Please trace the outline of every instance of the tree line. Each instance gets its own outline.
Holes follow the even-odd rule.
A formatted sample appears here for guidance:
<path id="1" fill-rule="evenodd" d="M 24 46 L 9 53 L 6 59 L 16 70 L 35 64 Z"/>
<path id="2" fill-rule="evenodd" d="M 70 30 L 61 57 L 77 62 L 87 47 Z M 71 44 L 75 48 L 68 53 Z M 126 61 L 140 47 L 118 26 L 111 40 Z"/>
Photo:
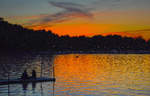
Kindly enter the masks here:
<path id="1" fill-rule="evenodd" d="M 58 36 L 58 35 L 51 32 L 52 31 L 39 30 L 37 31 L 30 29 L 25 28 L 19 25 L 9 23 L 2 18 L 0 18 L 0 50 L 30 50 L 41 51 L 48 50 L 57 52 L 58 51 L 81 51 L 85 52 L 96 51 L 138 51 L 150 51 L 150 40 L 147 40 L 147 41 L 140 37 L 134 38 L 128 37 L 124 37 L 117 35 L 112 35 L 104 36 L 98 35 L 91 37 L 80 36 L 78 37 L 70 37 L 66 35 L 67 36 Z"/>

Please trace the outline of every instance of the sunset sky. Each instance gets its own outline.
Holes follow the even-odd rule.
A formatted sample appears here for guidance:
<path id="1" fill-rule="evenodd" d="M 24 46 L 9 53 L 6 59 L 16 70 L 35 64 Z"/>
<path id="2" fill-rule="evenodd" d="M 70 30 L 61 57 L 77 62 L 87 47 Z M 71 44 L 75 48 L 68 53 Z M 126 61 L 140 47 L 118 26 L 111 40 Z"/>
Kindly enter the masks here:
<path id="1" fill-rule="evenodd" d="M 85 36 L 102 35 L 115 34 L 135 37 L 140 36 L 141 36 L 146 39 L 150 39 L 150 0 L 0 0 L 0 17 L 2 17 L 6 20 L 7 20 L 11 23 L 16 24 L 20 24 L 27 28 L 30 28 L 38 30 L 40 29 L 51 30 L 59 35 L 79 36 L 83 35 Z"/>

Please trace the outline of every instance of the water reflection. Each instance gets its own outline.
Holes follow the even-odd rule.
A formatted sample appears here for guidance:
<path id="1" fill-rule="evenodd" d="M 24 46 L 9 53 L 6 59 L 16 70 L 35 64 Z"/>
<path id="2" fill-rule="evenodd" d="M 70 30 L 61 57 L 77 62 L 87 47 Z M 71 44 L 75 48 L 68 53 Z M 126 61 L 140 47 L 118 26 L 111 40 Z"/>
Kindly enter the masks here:
<path id="1" fill-rule="evenodd" d="M 22 86 L 23 90 L 27 90 L 28 83 L 23 83 Z"/>
<path id="2" fill-rule="evenodd" d="M 17 78 L 21 77 L 21 76 L 23 72 L 23 71 L 27 69 L 27 71 L 31 77 L 32 74 L 32 70 L 35 70 L 37 73 L 37 77 L 40 77 L 41 75 L 41 69 L 43 69 L 42 71 L 42 75 L 45 76 L 51 75 L 52 71 L 51 68 L 52 70 L 53 58 L 54 58 L 53 55 L 41 54 L 43 55 L 39 54 L 38 55 L 36 54 L 14 54 L 12 55 L 0 56 L 0 79 L 7 79 L 9 73 L 11 79 L 12 78 Z M 42 67 L 41 65 L 42 62 Z"/>
<path id="3" fill-rule="evenodd" d="M 6 67 L 8 69 L 11 77 L 15 78 L 20 76 L 24 69 L 28 69 L 29 76 L 34 68 L 37 73 L 37 77 L 41 77 L 41 67 L 42 69 L 42 76 L 51 77 L 53 73 L 52 71 L 53 69 L 52 64 L 56 65 L 55 66 L 55 71 L 56 83 L 49 82 L 37 83 L 31 83 L 23 85 L 19 84 L 9 85 L 10 90 L 9 91 L 9 96 L 150 96 L 150 88 L 149 90 L 150 82 L 150 55 L 145 55 L 131 54 L 127 55 L 120 54 L 116 55 L 104 54 L 79 54 L 53 55 L 46 54 L 42 55 L 33 55 L 17 56 L 7 56 L 6 55 L 7 59 L 1 58 L 0 63 L 2 65 L 9 65 L 10 69 Z M 8 96 L 8 85 L 4 86 L 0 86 L 0 96 Z M 0 67 L 0 79 L 6 78 L 7 74 L 5 70 Z M 42 67 L 41 65 L 42 62 Z"/>
<path id="4" fill-rule="evenodd" d="M 0 79 L 8 79 L 8 75 L 10 79 L 13 79 L 20 78 L 24 70 L 27 69 L 27 71 L 30 77 L 32 74 L 32 70 L 34 69 L 37 73 L 37 77 L 41 77 L 39 76 L 46 77 L 52 77 L 53 69 L 52 65 L 53 63 L 53 55 L 45 54 L 16 54 L 18 55 L 14 54 L 10 55 L 0 56 Z M 48 90 L 52 90 L 52 82 L 37 83 L 31 82 L 33 83 L 14 84 L 4 85 L 0 85 L 0 96 L 33 96 L 31 95 L 38 96 L 45 96 L 45 94 L 47 91 Z M 46 90 L 44 89 L 45 90 L 42 89 L 46 87 Z M 52 91 L 51 93 L 48 94 L 52 94 Z M 50 86 L 47 86 L 48 85 Z"/>
<path id="5" fill-rule="evenodd" d="M 145 95 L 150 94 L 150 88 L 149 90 L 150 82 L 150 65 L 149 58 L 150 60 L 150 55 L 136 55 L 132 54 L 128 55 L 109 55 L 105 54 L 101 55 L 97 54 L 81 54 L 83 55 L 77 54 L 71 54 L 67 55 L 59 55 L 55 57 L 55 62 L 54 60 L 55 66 L 55 75 L 58 81 L 57 80 L 58 85 L 56 84 L 57 88 L 59 85 L 60 89 L 59 90 L 64 92 L 68 94 L 63 94 L 64 96 L 69 95 L 74 95 L 81 94 L 88 95 L 88 94 L 93 96 L 92 94 L 96 95 L 101 94 L 101 96 L 105 96 L 108 95 L 113 96 L 120 95 L 127 96 L 134 95 L 139 96 L 137 95 L 142 95 L 147 96 Z"/>

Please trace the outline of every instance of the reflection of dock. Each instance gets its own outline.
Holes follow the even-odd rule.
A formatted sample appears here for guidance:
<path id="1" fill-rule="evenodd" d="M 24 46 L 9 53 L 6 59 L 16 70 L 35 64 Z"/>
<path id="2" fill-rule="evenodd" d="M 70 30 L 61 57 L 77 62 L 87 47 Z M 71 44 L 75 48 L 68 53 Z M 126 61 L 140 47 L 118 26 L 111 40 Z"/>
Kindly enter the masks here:
<path id="1" fill-rule="evenodd" d="M 0 86 L 7 85 L 8 85 L 8 92 L 7 92 L 8 94 L 6 95 L 11 96 L 12 91 L 11 88 L 12 90 L 11 86 L 18 84 L 16 85 L 18 86 L 22 85 L 23 94 L 25 94 L 22 96 L 26 96 L 28 95 L 28 91 L 31 90 L 27 87 L 31 85 L 32 85 L 32 94 L 36 94 L 36 93 L 40 92 L 41 96 L 46 96 L 44 95 L 44 91 L 43 87 L 44 88 L 43 86 L 44 82 L 48 82 L 52 84 L 53 84 L 52 87 L 53 89 L 52 96 L 54 96 L 54 92 L 55 94 L 54 90 L 56 89 L 54 89 L 56 78 L 55 80 L 54 70 L 54 66 L 53 62 L 51 65 L 48 59 L 48 67 L 53 69 L 51 70 L 53 71 L 48 70 L 48 76 L 44 76 L 43 74 L 45 71 L 44 72 L 45 66 L 43 65 L 47 63 L 43 62 L 43 58 L 40 57 L 40 68 L 41 66 L 40 71 L 40 76 L 36 78 L 31 78 L 33 77 L 26 79 L 22 79 L 19 77 L 18 79 L 16 76 L 16 79 L 12 79 L 11 76 L 10 72 L 8 68 L 9 68 L 8 66 L 4 65 L 3 66 L 6 72 L 4 73 L 7 73 L 7 79 L 0 79 Z M 38 90 L 39 88 L 40 87 L 41 90 L 39 91 L 36 90 L 37 85 L 38 83 Z M 39 87 L 39 82 L 41 85 Z M 17 92 L 16 94 L 18 94 Z"/>
<path id="2" fill-rule="evenodd" d="M 46 82 L 53 81 L 54 83 L 55 79 L 56 78 L 49 78 L 39 77 L 41 78 L 32 79 L 28 79 L 24 80 L 20 79 L 11 79 L 7 80 L 9 79 L 5 80 L 0 80 L 0 85 L 14 84 L 18 84 L 19 83 L 23 84 L 24 83 L 34 83 L 32 82 L 36 83 L 41 82 Z"/>

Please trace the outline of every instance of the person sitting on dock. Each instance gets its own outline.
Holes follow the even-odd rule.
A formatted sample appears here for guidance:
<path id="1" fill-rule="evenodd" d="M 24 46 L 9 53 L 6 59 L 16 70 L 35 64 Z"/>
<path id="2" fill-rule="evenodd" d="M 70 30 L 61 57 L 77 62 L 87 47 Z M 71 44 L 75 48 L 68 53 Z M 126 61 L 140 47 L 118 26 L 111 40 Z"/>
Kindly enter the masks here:
<path id="1" fill-rule="evenodd" d="M 36 79 L 36 71 L 34 70 L 32 70 L 32 78 L 35 79 Z"/>
<path id="2" fill-rule="evenodd" d="M 23 75 L 22 73 L 21 79 L 23 79 L 24 80 L 29 78 L 27 72 L 27 70 L 24 70 Z"/>

